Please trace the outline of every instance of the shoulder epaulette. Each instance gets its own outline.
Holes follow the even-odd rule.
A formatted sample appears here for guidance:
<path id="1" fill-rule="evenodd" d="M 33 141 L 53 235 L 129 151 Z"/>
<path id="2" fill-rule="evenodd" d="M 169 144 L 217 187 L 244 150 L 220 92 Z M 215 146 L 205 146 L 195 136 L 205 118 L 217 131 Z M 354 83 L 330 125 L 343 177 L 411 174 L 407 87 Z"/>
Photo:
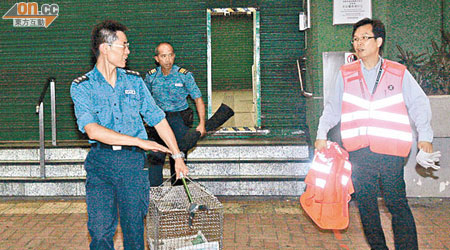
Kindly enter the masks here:
<path id="1" fill-rule="evenodd" d="M 186 75 L 186 74 L 190 72 L 186 69 L 184 68 L 179 68 L 178 72 L 182 73 Z"/>
<path id="2" fill-rule="evenodd" d="M 126 70 L 126 73 L 128 74 L 137 75 L 135 76 L 140 76 L 139 72 L 130 70 Z"/>
<path id="3" fill-rule="evenodd" d="M 148 71 L 149 76 L 150 75 L 151 75 L 157 72 L 157 70 L 158 69 L 154 68 Z"/>
<path id="4" fill-rule="evenodd" d="M 86 75 L 82 75 L 84 76 L 81 76 L 73 80 L 73 82 L 77 83 L 78 84 L 85 81 L 89 79 Z"/>

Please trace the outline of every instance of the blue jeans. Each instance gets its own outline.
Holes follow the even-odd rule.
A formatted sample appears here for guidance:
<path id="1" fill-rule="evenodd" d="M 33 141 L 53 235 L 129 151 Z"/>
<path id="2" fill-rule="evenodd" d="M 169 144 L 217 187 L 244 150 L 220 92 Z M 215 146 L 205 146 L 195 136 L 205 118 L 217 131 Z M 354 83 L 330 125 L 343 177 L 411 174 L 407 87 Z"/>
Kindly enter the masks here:
<path id="1" fill-rule="evenodd" d="M 144 152 L 140 150 L 123 150 L 115 151 L 111 149 L 92 147 L 85 161 L 85 168 L 87 173 L 86 184 L 86 199 L 88 215 L 88 228 L 91 238 L 90 249 L 100 250 L 101 249 L 114 249 L 113 239 L 118 223 L 118 214 L 120 217 L 120 222 L 123 233 L 124 245 L 124 249 L 144 249 L 144 218 L 148 210 L 149 198 L 149 185 L 147 176 L 144 170 L 145 156 Z"/>
<path id="2" fill-rule="evenodd" d="M 163 182 L 163 166 L 165 162 L 166 155 L 165 153 L 149 151 L 148 155 L 149 165 L 149 177 L 150 185 L 153 187 L 161 185 Z M 177 141 L 178 142 L 183 138 L 189 129 L 182 118 L 180 112 L 172 112 L 174 113 L 166 112 L 166 118 L 169 124 L 173 131 Z M 149 133 L 149 138 L 155 141 L 160 144 L 165 146 L 164 142 L 153 128 L 153 131 Z M 173 159 L 169 157 L 170 161 L 170 166 L 171 176 L 175 175 L 175 163 Z M 176 182 L 174 177 L 172 178 L 172 184 L 178 185 L 181 183 Z M 187 159 L 187 152 L 184 152 L 186 156 Z"/>
<path id="3" fill-rule="evenodd" d="M 349 153 L 349 159 L 352 164 L 352 179 L 354 186 L 356 199 L 358 206 L 365 236 L 372 250 L 387 250 L 384 233 L 381 225 L 380 216 L 377 199 L 379 187 L 379 183 L 381 183 L 383 197 L 387 208 L 392 216 L 392 225 L 394 236 L 394 242 L 396 250 L 413 250 L 418 249 L 417 235 L 415 223 L 406 196 L 404 177 L 404 168 L 405 158 L 401 157 L 379 154 L 372 152 L 367 148 L 363 148 Z"/>

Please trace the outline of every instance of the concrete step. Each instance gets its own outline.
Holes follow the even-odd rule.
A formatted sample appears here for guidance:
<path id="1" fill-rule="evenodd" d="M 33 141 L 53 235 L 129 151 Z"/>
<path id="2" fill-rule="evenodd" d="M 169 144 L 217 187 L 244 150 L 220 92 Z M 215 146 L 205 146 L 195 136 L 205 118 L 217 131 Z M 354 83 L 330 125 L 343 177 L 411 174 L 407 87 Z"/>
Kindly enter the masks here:
<path id="1" fill-rule="evenodd" d="M 201 143 L 190 152 L 187 163 L 190 169 L 190 178 L 202 184 L 215 195 L 300 195 L 304 189 L 303 180 L 309 168 L 310 163 L 307 144 L 273 141 L 222 140 L 214 142 L 209 141 Z M 86 175 L 83 164 L 89 149 L 88 145 L 85 146 L 46 148 L 45 160 L 45 178 L 40 178 L 39 153 L 39 148 L 0 148 L 0 196 L 81 196 L 85 194 L 84 184 Z M 170 174 L 169 168 L 164 168 L 164 174 L 167 179 Z"/>
<path id="2" fill-rule="evenodd" d="M 251 144 L 243 142 L 232 144 L 229 139 L 220 143 L 215 143 L 207 142 L 200 144 L 189 152 L 189 159 L 203 159 L 208 158 L 220 160 L 230 160 L 273 159 L 302 159 L 309 157 L 307 144 L 289 144 L 278 142 L 270 142 L 264 141 L 259 144 L 255 143 Z M 45 149 L 45 161 L 61 161 L 65 160 L 70 161 L 84 160 L 89 150 L 89 145 L 81 147 L 58 147 Z M 29 148 L 0 148 L 0 163 L 11 161 L 39 161 L 39 148 Z"/>
<path id="3" fill-rule="evenodd" d="M 214 195 L 229 196 L 300 196 L 306 187 L 303 181 L 288 181 L 284 180 L 274 181 L 266 181 L 262 180 L 252 181 L 241 180 L 227 181 L 198 181 L 194 180 L 202 185 Z M 85 195 L 85 180 L 72 180 L 65 178 L 63 180 L 41 181 L 0 181 L 0 196 L 14 197 L 73 197 Z"/>

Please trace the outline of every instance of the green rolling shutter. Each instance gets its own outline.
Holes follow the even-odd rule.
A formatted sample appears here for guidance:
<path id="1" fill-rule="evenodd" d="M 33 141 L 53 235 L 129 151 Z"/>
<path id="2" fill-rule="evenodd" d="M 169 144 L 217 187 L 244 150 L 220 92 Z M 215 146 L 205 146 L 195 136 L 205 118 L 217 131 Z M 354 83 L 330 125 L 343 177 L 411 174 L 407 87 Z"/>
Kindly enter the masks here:
<path id="1" fill-rule="evenodd" d="M 14 28 L 11 20 L 1 20 L 0 31 L 1 74 L 0 83 L 0 141 L 15 140 L 39 140 L 38 117 L 35 113 L 35 106 L 42 88 L 48 77 L 55 77 L 57 82 L 56 86 L 57 120 L 57 140 L 75 140 L 83 137 L 77 130 L 69 88 L 73 79 L 82 75 L 92 68 L 90 48 L 90 32 L 95 24 L 105 19 L 114 19 L 128 26 L 127 35 L 131 45 L 128 67 L 143 74 L 154 66 L 153 55 L 154 47 L 160 42 L 170 41 L 175 48 L 177 64 L 193 72 L 200 89 L 206 99 L 206 9 L 216 7 L 258 7 L 261 12 L 261 82 L 262 124 L 266 127 L 278 130 L 303 127 L 305 123 L 304 99 L 300 97 L 295 64 L 295 60 L 304 54 L 303 33 L 298 31 L 298 14 L 301 10 L 301 1 L 282 0 L 278 1 L 236 1 L 235 6 L 229 6 L 230 1 L 153 1 L 108 1 L 99 5 L 98 1 L 83 0 L 75 2 L 63 1 L 58 3 L 60 12 L 58 18 L 47 28 Z M 50 140 L 50 108 L 49 93 L 47 93 L 45 105 L 46 124 L 46 139 Z M 5 13 L 16 1 L 1 1 L 0 8 Z"/>

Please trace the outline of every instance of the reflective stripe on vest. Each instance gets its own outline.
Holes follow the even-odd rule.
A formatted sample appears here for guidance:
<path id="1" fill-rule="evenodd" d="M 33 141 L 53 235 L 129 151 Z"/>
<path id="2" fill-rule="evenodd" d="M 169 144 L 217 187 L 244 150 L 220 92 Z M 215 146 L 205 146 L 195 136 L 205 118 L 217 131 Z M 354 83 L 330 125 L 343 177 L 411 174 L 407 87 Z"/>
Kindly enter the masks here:
<path id="1" fill-rule="evenodd" d="M 342 66 L 341 70 L 344 82 L 344 92 L 342 102 L 341 129 L 341 134 L 344 147 L 349 151 L 354 151 L 369 146 L 372 152 L 383 154 L 401 156 L 407 156 L 410 150 L 412 143 L 412 132 L 406 107 L 404 103 L 402 91 L 402 83 L 405 67 L 402 65 L 385 59 L 382 66 L 384 71 L 374 95 L 368 89 L 362 74 L 360 61 Z"/>
<path id="2" fill-rule="evenodd" d="M 327 184 L 327 180 L 330 175 L 336 175 L 336 172 L 332 173 L 333 165 L 334 164 L 333 159 L 328 157 L 324 154 L 320 152 L 317 152 L 314 157 L 314 159 L 310 167 L 310 170 L 313 177 L 315 186 L 323 189 Z M 351 163 L 347 160 L 345 160 L 342 172 L 338 173 L 341 175 L 340 183 L 345 186 L 346 186 L 351 176 Z M 336 145 L 327 142 L 328 147 L 333 146 L 337 153 L 344 154 Z"/>
<path id="3" fill-rule="evenodd" d="M 347 185 L 349 180 L 350 180 L 351 172 L 351 167 L 352 167 L 350 162 L 347 159 L 344 164 L 344 169 L 347 171 L 345 171 L 348 175 L 349 176 L 343 175 L 342 174 L 341 183 L 341 184 L 345 186 Z"/>
<path id="4" fill-rule="evenodd" d="M 301 205 L 304 210 L 319 227 L 323 229 L 343 229 L 347 227 L 349 223 L 348 203 L 351 198 L 350 194 L 354 192 L 351 176 L 351 164 L 348 159 L 349 157 L 348 152 L 340 148 L 338 144 L 334 142 L 327 141 L 327 146 L 324 150 L 315 152 L 312 164 L 305 179 L 307 187 L 305 192 L 301 195 L 300 200 Z"/>

